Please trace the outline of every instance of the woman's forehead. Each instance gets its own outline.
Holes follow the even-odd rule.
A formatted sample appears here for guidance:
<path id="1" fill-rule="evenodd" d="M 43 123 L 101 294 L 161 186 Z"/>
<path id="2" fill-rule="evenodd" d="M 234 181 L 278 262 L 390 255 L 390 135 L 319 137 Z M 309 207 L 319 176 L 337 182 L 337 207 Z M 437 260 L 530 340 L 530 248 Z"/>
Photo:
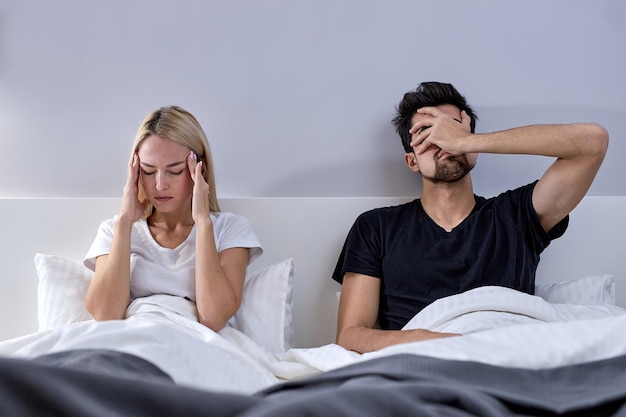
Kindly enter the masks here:
<path id="1" fill-rule="evenodd" d="M 152 161 L 162 163 L 170 163 L 184 161 L 190 150 L 185 146 L 171 140 L 159 137 L 155 135 L 151 135 L 143 141 L 138 150 L 139 157 L 146 162 Z"/>

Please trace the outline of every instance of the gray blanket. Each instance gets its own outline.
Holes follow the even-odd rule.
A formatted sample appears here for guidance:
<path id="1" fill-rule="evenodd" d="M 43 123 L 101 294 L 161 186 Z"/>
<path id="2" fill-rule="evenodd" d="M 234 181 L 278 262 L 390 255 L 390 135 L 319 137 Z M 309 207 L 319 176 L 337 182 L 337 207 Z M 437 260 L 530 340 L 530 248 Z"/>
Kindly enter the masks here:
<path id="1" fill-rule="evenodd" d="M 626 416 L 626 356 L 590 363 L 543 370 L 530 370 L 493 366 L 472 362 L 452 361 L 405 354 L 371 360 L 302 380 L 284 383 L 250 396 L 203 391 L 177 386 L 167 376 L 143 359 L 121 353 L 104 351 L 77 351 L 30 361 L 0 357 L 0 416 L 97 416 L 120 415 L 139 417 L 161 415 L 173 417 L 214 416 L 220 417 L 301 416 L 478 416 L 482 417 L 535 416 Z"/>

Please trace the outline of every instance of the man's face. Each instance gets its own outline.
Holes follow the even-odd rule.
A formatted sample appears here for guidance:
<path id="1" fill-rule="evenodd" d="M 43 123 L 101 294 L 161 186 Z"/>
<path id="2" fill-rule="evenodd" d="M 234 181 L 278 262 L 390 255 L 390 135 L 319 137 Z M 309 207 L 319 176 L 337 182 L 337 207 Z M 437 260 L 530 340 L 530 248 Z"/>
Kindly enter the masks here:
<path id="1" fill-rule="evenodd" d="M 420 172 L 423 178 L 428 181 L 435 183 L 450 183 L 458 181 L 463 178 L 474 168 L 477 158 L 477 153 L 467 154 L 451 155 L 435 145 L 431 145 L 426 151 L 418 155 L 415 151 L 406 155 L 407 163 L 412 170 Z M 442 111 L 460 122 L 461 118 L 461 111 L 455 106 L 447 104 L 436 107 Z M 419 121 L 428 120 L 431 116 L 417 113 L 411 118 L 412 126 Z"/>

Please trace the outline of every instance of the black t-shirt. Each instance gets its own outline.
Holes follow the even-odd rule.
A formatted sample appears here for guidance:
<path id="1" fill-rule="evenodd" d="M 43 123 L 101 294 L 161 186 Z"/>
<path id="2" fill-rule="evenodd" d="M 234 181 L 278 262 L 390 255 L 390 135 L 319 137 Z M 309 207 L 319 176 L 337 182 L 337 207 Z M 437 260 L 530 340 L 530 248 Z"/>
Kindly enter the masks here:
<path id="1" fill-rule="evenodd" d="M 346 271 L 381 278 L 381 292 L 378 321 L 382 329 L 401 329 L 416 313 L 435 300 L 485 285 L 498 285 L 534 294 L 535 275 L 541 252 L 548 246 L 551 240 L 562 236 L 568 225 L 568 215 L 546 234 L 532 205 L 532 193 L 535 182 L 488 199 L 475 195 L 476 204 L 470 215 L 449 233 L 440 227 L 425 213 L 419 199 L 397 206 L 374 209 L 360 215 L 350 230 L 333 274 L 333 279 L 341 284 Z"/>

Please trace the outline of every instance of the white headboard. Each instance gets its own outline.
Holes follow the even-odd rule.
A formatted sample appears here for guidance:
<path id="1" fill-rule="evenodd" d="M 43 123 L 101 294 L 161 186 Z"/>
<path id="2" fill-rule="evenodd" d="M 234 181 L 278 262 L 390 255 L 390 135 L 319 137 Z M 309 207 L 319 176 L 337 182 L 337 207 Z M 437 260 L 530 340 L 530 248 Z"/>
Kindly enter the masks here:
<path id="1" fill-rule="evenodd" d="M 334 341 L 336 323 L 337 293 L 341 288 L 330 277 L 345 236 L 357 215 L 370 208 L 401 203 L 410 198 L 291 197 L 287 198 L 221 198 L 222 209 L 249 217 L 265 250 L 263 257 L 250 266 L 255 269 L 292 256 L 295 260 L 294 311 L 295 340 L 298 347 L 318 346 Z M 0 278 L 0 340 L 37 331 L 37 279 L 33 259 L 35 252 L 47 253 L 81 261 L 95 235 L 100 221 L 117 213 L 121 200 L 117 198 L 72 198 L 68 199 L 0 199 L 0 212 L 4 230 L 0 244 L 0 259 L 2 267 Z M 591 275 L 612 274 L 616 275 L 616 297 L 618 305 L 626 307 L 626 251 L 622 242 L 626 231 L 626 197 L 586 197 L 571 215 L 570 228 L 562 238 L 554 241 L 544 254 L 538 272 L 537 282 L 557 282 Z"/>

